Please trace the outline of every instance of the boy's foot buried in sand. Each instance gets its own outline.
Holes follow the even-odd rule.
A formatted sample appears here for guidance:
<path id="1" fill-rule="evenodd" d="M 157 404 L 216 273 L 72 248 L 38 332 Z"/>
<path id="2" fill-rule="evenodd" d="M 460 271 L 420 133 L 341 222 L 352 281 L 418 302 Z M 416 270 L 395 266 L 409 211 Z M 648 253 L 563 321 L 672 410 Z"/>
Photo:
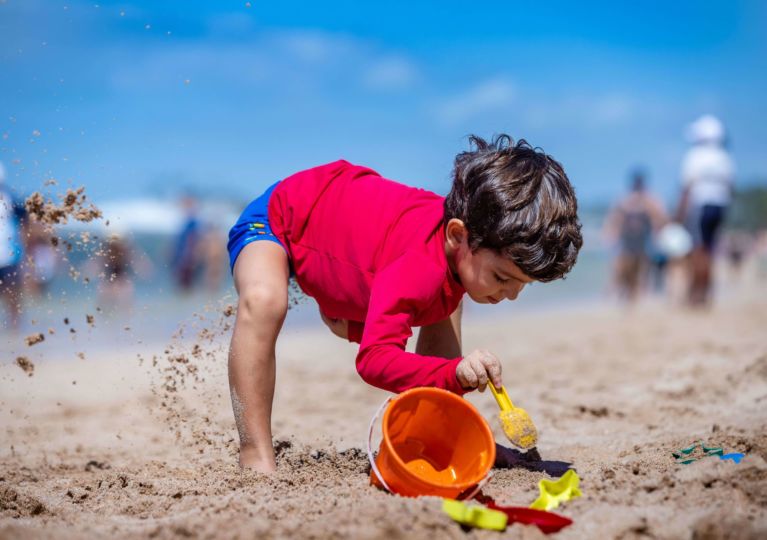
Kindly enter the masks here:
<path id="1" fill-rule="evenodd" d="M 273 450 L 269 456 L 262 456 L 263 452 L 258 449 L 241 448 L 239 463 L 242 469 L 252 470 L 263 473 L 273 473 L 276 469 L 276 464 L 274 459 Z"/>

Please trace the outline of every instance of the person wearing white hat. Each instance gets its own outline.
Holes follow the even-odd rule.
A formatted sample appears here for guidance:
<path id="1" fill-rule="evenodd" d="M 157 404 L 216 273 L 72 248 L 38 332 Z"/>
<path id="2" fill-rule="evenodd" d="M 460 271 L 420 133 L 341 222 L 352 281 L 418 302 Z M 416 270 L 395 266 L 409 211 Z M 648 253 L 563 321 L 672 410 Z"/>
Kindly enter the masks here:
<path id="1" fill-rule="evenodd" d="M 14 200 L 12 194 L 5 184 L 6 176 L 5 168 L 0 162 L 0 295 L 8 313 L 8 321 L 5 326 L 15 330 L 18 325 L 18 316 L 20 308 L 20 292 L 23 278 L 20 267 L 23 255 L 22 230 L 22 223 L 25 217 L 24 208 Z"/>
<path id="2" fill-rule="evenodd" d="M 691 305 L 705 305 L 709 301 L 711 288 L 712 256 L 718 231 L 723 223 L 727 209 L 731 202 L 735 172 L 734 163 L 725 147 L 726 135 L 722 122 L 712 115 L 704 115 L 688 126 L 687 135 L 692 145 L 683 159 L 681 170 L 682 190 L 677 216 L 680 222 L 686 224 L 695 244 L 690 258 L 688 299 Z"/>

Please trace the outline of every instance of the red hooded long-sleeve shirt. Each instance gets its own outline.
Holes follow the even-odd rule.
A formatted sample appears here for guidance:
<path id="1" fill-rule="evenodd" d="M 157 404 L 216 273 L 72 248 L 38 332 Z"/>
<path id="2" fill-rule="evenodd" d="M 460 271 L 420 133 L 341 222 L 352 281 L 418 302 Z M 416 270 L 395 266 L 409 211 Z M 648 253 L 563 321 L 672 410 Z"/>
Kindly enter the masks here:
<path id="1" fill-rule="evenodd" d="M 450 272 L 444 248 L 443 198 L 426 190 L 409 187 L 383 178 L 373 170 L 341 160 L 294 174 L 279 183 L 269 200 L 268 213 L 273 232 L 286 247 L 298 283 L 304 292 L 315 299 L 325 316 L 349 320 L 349 339 L 360 344 L 355 366 L 361 377 L 371 385 L 396 393 L 418 386 L 440 387 L 461 394 L 465 393 L 456 378 L 455 369 L 461 358 L 449 359 L 406 353 L 405 347 L 414 327 L 429 325 L 445 319 L 456 309 L 465 291 Z"/>

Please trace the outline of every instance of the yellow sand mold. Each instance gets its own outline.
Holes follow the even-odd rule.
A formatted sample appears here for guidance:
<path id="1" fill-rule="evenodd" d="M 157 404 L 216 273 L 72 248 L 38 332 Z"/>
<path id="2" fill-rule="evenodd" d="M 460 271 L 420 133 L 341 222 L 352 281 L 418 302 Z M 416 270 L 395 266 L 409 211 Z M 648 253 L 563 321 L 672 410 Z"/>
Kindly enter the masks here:
<path id="1" fill-rule="evenodd" d="M 579 488 L 579 478 L 577 474 L 574 470 L 570 469 L 558 481 L 540 480 L 539 483 L 540 496 L 529 506 L 533 509 L 549 511 L 557 507 L 561 503 L 581 496 L 582 494 Z"/>
<path id="2" fill-rule="evenodd" d="M 479 505 L 468 505 L 459 501 L 444 498 L 442 510 L 458 523 L 472 527 L 493 530 L 501 531 L 505 529 L 508 521 L 508 516 L 504 513 L 496 510 L 492 510 Z"/>

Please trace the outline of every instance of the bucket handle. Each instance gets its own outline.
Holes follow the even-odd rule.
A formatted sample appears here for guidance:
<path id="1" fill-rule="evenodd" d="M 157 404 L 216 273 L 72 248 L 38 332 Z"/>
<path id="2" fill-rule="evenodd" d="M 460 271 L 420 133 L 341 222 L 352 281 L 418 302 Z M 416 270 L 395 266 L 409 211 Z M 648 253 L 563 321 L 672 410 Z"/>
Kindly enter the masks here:
<path id="1" fill-rule="evenodd" d="M 394 493 L 384 479 L 375 462 L 372 450 L 372 440 L 374 427 L 383 410 L 394 397 L 390 395 L 380 406 L 371 420 L 369 427 L 369 431 L 367 445 L 367 454 L 372 470 L 376 477 L 388 492 Z M 463 500 L 470 500 L 474 498 L 486 484 L 490 481 L 493 476 L 493 472 L 491 469 L 486 476 L 480 481 L 469 495 L 463 498 Z"/>
<path id="2" fill-rule="evenodd" d="M 369 461 L 374 474 L 388 492 L 393 493 L 391 489 L 383 478 L 375 462 L 372 451 L 372 440 L 374 427 L 379 417 L 384 409 L 392 399 L 391 395 L 381 405 L 371 420 L 369 430 L 367 445 L 367 452 Z"/>
<path id="3" fill-rule="evenodd" d="M 462 498 L 462 500 L 470 500 L 474 498 L 489 481 L 490 481 L 494 474 L 491 469 L 484 478 L 478 483 L 473 491 L 467 496 Z"/>

